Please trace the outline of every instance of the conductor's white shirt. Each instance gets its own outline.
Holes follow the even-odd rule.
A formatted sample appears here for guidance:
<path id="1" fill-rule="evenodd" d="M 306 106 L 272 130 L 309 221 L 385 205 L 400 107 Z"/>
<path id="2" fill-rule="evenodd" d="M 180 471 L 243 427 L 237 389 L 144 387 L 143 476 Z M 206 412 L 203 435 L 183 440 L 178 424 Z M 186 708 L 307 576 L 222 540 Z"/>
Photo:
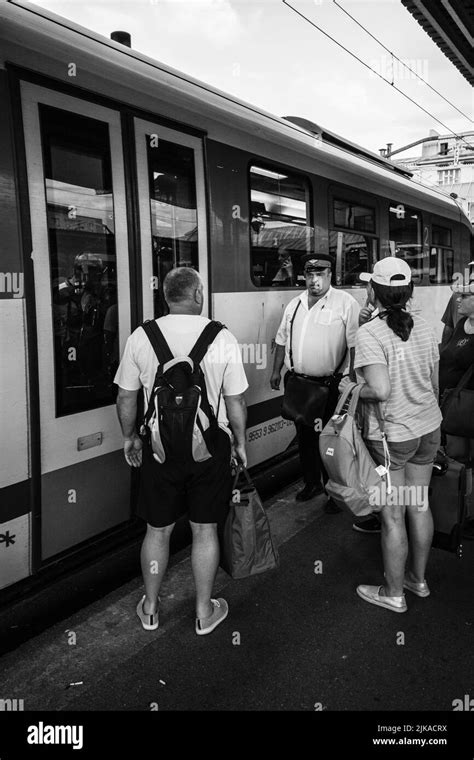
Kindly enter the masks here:
<path id="1" fill-rule="evenodd" d="M 331 285 L 326 294 L 309 309 L 307 290 L 290 301 L 285 310 L 275 340 L 278 345 L 285 346 L 285 366 L 290 369 L 289 349 L 290 337 L 290 324 L 298 304 L 300 304 L 293 323 L 292 339 L 293 355 L 293 363 L 295 372 L 321 378 L 330 375 L 337 369 L 345 356 L 345 360 L 338 371 L 346 372 L 350 363 L 347 349 L 355 346 L 355 338 L 358 327 L 359 306 L 356 300 L 348 293 L 342 290 L 336 290 Z"/>

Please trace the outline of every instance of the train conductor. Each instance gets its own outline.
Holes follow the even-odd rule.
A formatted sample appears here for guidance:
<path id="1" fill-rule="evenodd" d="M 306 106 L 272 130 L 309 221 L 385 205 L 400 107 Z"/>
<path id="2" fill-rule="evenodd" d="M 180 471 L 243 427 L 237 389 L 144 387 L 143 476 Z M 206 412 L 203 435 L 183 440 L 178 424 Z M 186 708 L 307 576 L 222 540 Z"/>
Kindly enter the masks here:
<path id="1" fill-rule="evenodd" d="M 333 257 L 325 253 L 314 253 L 303 256 L 301 260 L 305 279 L 306 291 L 291 300 L 285 310 L 275 339 L 276 345 L 273 370 L 270 383 L 273 390 L 280 389 L 281 370 L 284 364 L 296 374 L 305 376 L 329 387 L 329 396 L 320 420 L 311 426 L 295 422 L 304 487 L 296 496 L 297 501 L 305 501 L 325 491 L 323 485 L 328 479 L 319 455 L 319 435 L 322 427 L 334 412 L 338 396 L 338 383 L 343 374 L 353 374 L 353 369 L 355 338 L 358 327 L 359 306 L 356 300 L 347 292 L 333 288 L 330 283 L 335 262 Z M 326 512 L 333 513 L 341 510 L 329 499 L 324 508 Z"/>

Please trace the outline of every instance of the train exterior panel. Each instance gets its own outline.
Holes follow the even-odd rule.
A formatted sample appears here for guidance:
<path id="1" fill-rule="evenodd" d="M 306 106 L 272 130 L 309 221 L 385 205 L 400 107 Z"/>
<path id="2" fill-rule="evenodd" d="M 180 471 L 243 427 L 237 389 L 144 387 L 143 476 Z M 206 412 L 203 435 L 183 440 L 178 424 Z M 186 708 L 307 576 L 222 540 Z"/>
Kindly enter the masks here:
<path id="1" fill-rule="evenodd" d="M 366 291 L 358 285 L 358 272 L 386 254 L 405 255 L 417 277 L 416 307 L 441 330 L 440 317 L 450 295 L 449 279 L 469 261 L 470 225 L 453 200 L 416 183 L 384 161 L 327 143 L 302 127 L 258 109 L 28 3 L 0 1 L 0 140 L 0 234 L 2 241 L 0 304 L 0 416 L 5 442 L 0 470 L 0 590 L 65 560 L 79 548 L 131 523 L 133 479 L 124 461 L 114 403 L 113 374 L 128 335 L 141 321 L 163 313 L 162 279 L 173 265 L 196 266 L 202 275 L 207 296 L 205 313 L 224 322 L 238 339 L 249 381 L 247 438 L 250 465 L 262 464 L 289 448 L 294 438 L 293 425 L 280 418 L 281 395 L 269 389 L 275 335 L 286 304 L 305 286 L 296 262 L 305 250 L 331 250 L 337 258 L 335 286 L 347 288 L 362 305 Z"/>

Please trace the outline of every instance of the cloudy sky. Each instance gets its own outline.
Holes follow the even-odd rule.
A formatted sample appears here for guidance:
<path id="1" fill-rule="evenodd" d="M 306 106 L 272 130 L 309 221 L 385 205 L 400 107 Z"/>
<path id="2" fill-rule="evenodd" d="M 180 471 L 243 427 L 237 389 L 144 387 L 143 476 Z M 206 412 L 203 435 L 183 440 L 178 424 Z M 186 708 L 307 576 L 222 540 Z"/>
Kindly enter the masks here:
<path id="1" fill-rule="evenodd" d="M 337 7 L 342 6 L 391 51 L 410 66 L 471 119 L 473 115 L 473 89 L 398 0 L 337 0 L 338 5 L 332 0 L 274 0 L 93 0 L 40 0 L 37 4 L 108 37 L 113 29 L 131 32 L 133 48 L 274 114 L 302 116 L 374 151 L 392 141 L 394 149 L 427 135 L 432 128 L 443 134 L 448 132 L 434 117 L 456 132 L 472 129 L 472 123 L 395 61 L 393 70 L 394 84 L 431 113 L 426 114 L 305 21 L 288 6 L 293 6 L 390 81 L 392 77 L 392 57 Z"/>

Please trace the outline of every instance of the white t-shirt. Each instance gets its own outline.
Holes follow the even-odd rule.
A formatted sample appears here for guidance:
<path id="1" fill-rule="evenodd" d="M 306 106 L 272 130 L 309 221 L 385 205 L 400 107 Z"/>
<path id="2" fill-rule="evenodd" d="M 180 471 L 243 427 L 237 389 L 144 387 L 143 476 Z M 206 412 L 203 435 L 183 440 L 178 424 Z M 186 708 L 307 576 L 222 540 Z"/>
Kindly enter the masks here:
<path id="1" fill-rule="evenodd" d="M 230 434 L 229 424 L 224 400 L 222 396 L 218 402 L 221 391 L 223 396 L 230 396 L 242 394 L 247 390 L 248 384 L 243 366 L 240 349 L 236 339 L 227 329 L 222 329 L 209 348 L 201 364 L 205 376 L 208 399 L 214 411 L 218 410 L 218 425 Z M 139 327 L 132 334 L 127 341 L 120 365 L 113 381 L 125 390 L 134 391 L 143 387 L 146 408 L 158 365 L 157 357 L 143 328 Z M 209 322 L 208 318 L 195 315 L 170 314 L 156 320 L 174 357 L 188 356 L 202 331 Z"/>
<path id="2" fill-rule="evenodd" d="M 278 345 L 286 345 L 285 366 L 290 369 L 289 353 L 290 331 L 291 320 L 299 303 L 300 305 L 293 324 L 292 347 L 295 372 L 316 377 L 329 376 L 338 368 L 348 349 L 355 346 L 355 338 L 358 327 L 359 305 L 353 297 L 344 291 L 335 289 L 330 286 L 326 294 L 315 303 L 310 310 L 308 306 L 308 290 L 290 301 L 286 308 L 275 340 Z M 339 371 L 343 372 L 348 365 L 347 359 Z"/>

